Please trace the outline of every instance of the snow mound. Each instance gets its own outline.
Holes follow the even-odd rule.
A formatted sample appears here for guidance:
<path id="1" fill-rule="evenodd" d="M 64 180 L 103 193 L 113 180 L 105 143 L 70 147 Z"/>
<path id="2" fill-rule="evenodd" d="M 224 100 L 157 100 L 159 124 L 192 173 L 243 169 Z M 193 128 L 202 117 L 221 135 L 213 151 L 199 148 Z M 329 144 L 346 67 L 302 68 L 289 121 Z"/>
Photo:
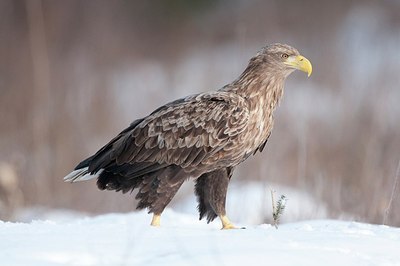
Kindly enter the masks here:
<path id="1" fill-rule="evenodd" d="M 3 265 L 142 265 L 150 266 L 155 265 L 309 265 L 400 265 L 400 229 L 391 227 L 331 220 L 316 220 L 281 225 L 278 230 L 268 224 L 249 226 L 245 229 L 231 230 L 219 230 L 219 223 L 215 222 L 209 225 L 202 221 L 198 221 L 197 216 L 177 213 L 167 209 L 162 217 L 162 227 L 156 228 L 148 226 L 151 218 L 146 212 L 138 212 L 127 214 L 112 214 L 89 218 L 80 218 L 72 221 L 56 222 L 50 220 L 22 223 L 0 222 L 0 260 Z"/>
<path id="2" fill-rule="evenodd" d="M 89 215 L 86 213 L 65 209 L 51 209 L 40 206 L 33 206 L 35 207 L 23 208 L 16 211 L 13 221 L 24 222 L 30 222 L 34 220 L 49 220 L 59 222 L 66 222 L 74 220 L 78 218 L 83 218 Z"/>

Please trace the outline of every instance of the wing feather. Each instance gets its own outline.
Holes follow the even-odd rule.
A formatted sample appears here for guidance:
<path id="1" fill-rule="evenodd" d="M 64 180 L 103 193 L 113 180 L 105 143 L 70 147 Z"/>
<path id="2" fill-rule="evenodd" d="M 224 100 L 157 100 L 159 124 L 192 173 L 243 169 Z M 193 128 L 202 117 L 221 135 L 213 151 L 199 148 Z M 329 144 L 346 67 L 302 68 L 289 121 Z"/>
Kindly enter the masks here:
<path id="1" fill-rule="evenodd" d="M 161 165 L 177 165 L 183 168 L 194 167 L 203 163 L 210 164 L 222 158 L 221 152 L 226 148 L 231 151 L 230 147 L 240 134 L 246 129 L 249 113 L 246 100 L 235 94 L 227 92 L 217 91 L 218 92 L 205 93 L 188 97 L 171 103 L 159 108 L 150 115 L 135 123 L 135 127 L 126 130 L 115 139 L 107 145 L 107 154 L 99 154 L 98 158 L 102 156 L 114 161 L 118 165 L 134 165 L 138 163 L 146 162 Z M 102 162 L 95 164 L 102 166 L 106 163 Z M 143 169 L 137 170 L 142 173 L 147 171 Z M 96 170 L 92 167 L 91 171 Z"/>

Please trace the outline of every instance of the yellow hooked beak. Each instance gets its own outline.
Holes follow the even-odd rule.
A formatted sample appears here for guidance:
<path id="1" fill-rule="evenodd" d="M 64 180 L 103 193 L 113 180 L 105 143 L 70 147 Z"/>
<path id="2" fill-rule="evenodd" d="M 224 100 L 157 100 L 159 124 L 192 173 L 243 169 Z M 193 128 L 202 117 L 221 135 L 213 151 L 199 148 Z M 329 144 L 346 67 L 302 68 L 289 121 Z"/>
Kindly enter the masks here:
<path id="1" fill-rule="evenodd" d="M 308 59 L 301 55 L 296 55 L 298 56 L 289 56 L 286 61 L 285 64 L 290 66 L 294 68 L 302 71 L 307 73 L 309 78 L 312 72 L 312 67 L 311 63 Z"/>

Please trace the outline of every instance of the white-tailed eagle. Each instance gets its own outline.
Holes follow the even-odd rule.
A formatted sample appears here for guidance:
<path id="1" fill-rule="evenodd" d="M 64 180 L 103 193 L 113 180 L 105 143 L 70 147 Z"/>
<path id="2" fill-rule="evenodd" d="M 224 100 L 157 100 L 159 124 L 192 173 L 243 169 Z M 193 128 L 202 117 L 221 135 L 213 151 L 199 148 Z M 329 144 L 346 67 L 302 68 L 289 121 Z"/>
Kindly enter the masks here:
<path id="1" fill-rule="evenodd" d="M 192 178 L 196 181 L 195 192 L 201 219 L 206 216 L 209 223 L 218 216 L 221 220 L 223 229 L 235 228 L 226 215 L 225 206 L 227 187 L 235 167 L 251 155 L 263 150 L 273 127 L 273 113 L 282 97 L 285 79 L 296 69 L 306 72 L 309 76 L 312 71 L 311 63 L 294 48 L 283 44 L 272 44 L 261 49 L 249 62 L 248 66 L 237 79 L 218 90 L 190 96 L 169 103 L 157 109 L 146 117 L 136 120 L 95 154 L 84 160 L 76 166 L 75 170 L 65 177 L 65 181 L 74 182 L 96 178 L 98 189 L 121 191 L 125 193 L 137 189 L 138 209 L 146 208 L 153 214 L 152 225 L 159 226 L 161 214 L 185 180 Z"/>

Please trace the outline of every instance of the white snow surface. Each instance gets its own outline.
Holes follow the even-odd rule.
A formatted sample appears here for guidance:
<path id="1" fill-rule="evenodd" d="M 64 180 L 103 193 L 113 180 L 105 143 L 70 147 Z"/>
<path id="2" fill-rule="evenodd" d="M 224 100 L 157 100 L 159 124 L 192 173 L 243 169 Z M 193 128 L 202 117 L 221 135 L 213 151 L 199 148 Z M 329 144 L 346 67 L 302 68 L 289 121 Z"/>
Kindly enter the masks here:
<path id="1" fill-rule="evenodd" d="M 78 218 L 67 221 L 38 220 L 27 223 L 0 222 L 0 265 L 158 265 L 286 265 L 400 265 L 400 228 L 334 220 L 314 220 L 283 224 L 278 229 L 268 224 L 255 225 L 247 224 L 239 224 L 247 229 L 227 230 L 219 230 L 220 225 L 218 221 L 207 225 L 205 221 L 199 221 L 196 215 L 178 213 L 168 209 L 163 214 L 160 228 L 155 228 L 148 225 L 152 217 L 143 211 L 125 214 L 111 214 L 94 217 Z"/>

